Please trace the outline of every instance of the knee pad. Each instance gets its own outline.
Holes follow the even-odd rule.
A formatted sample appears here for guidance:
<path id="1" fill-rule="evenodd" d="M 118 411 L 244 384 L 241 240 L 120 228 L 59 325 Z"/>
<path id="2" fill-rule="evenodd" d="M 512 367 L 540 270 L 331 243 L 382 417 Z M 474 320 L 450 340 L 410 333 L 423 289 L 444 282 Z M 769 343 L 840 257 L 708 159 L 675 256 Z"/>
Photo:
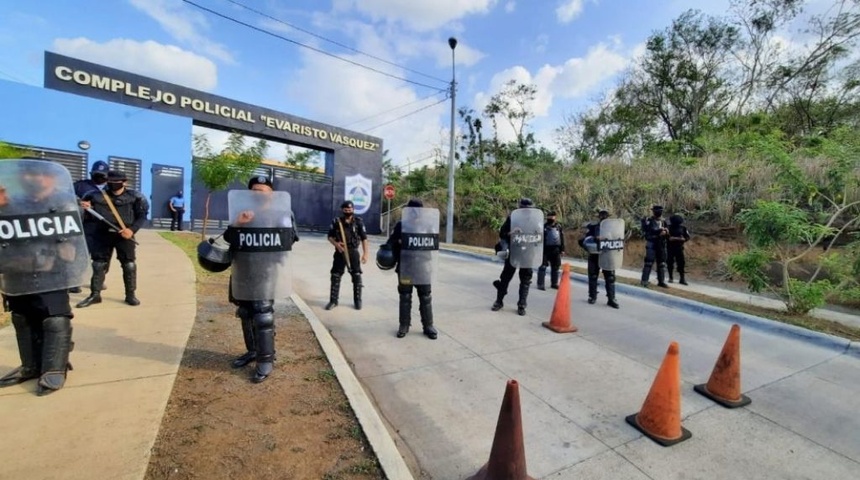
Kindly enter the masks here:
<path id="1" fill-rule="evenodd" d="M 136 270 L 136 263 L 133 261 L 121 264 L 121 266 L 123 270 L 134 271 Z"/>
<path id="2" fill-rule="evenodd" d="M 274 325 L 274 316 L 273 312 L 256 312 L 253 317 L 253 322 L 255 327 L 258 331 L 272 329 Z"/>
<path id="3" fill-rule="evenodd" d="M 413 286 L 411 285 L 406 285 L 398 283 L 398 285 L 397 289 L 398 293 L 402 295 L 407 294 L 411 294 Z"/>
<path id="4" fill-rule="evenodd" d="M 250 309 L 254 315 L 262 313 L 273 313 L 274 311 L 273 304 L 275 303 L 271 300 L 259 300 L 250 302 Z"/>

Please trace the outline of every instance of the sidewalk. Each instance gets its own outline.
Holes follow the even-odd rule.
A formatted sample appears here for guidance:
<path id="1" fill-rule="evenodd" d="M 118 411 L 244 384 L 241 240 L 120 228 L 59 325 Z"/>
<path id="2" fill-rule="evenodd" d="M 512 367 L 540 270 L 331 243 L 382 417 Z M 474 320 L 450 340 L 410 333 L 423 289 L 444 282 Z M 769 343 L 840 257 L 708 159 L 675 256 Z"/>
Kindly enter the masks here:
<path id="1" fill-rule="evenodd" d="M 44 397 L 35 396 L 35 381 L 0 389 L 0 415 L 3 433 L 0 437 L 0 479 L 38 479 L 87 480 L 95 478 L 141 480 L 144 476 L 150 455 L 196 313 L 196 291 L 194 270 L 185 253 L 162 238 L 155 231 L 141 230 L 138 234 L 138 296 L 142 303 L 138 307 L 125 306 L 121 267 L 116 260 L 112 263 L 107 281 L 109 289 L 103 292 L 103 303 L 84 309 L 74 309 L 73 334 L 75 346 L 70 358 L 73 368 L 62 391 Z M 5 372 L 20 365 L 13 327 L 0 328 L 0 370 Z M 89 292 L 72 295 L 73 305 Z"/>
<path id="2" fill-rule="evenodd" d="M 671 289 L 675 289 L 694 292 L 713 298 L 777 310 L 785 310 L 785 304 L 778 300 L 750 293 L 741 292 L 692 282 L 686 286 L 676 283 L 670 284 Z M 816 309 L 808 313 L 813 317 L 836 322 L 853 327 L 860 328 L 860 316 L 826 309 Z M 445 250 L 477 255 L 477 256 L 491 258 L 494 254 L 493 249 L 468 246 L 442 244 L 441 248 Z M 616 276 L 638 282 L 641 278 L 641 271 L 625 269 L 617 269 Z M 571 257 L 565 257 L 562 261 L 581 269 L 587 269 L 587 261 Z M 667 294 L 661 289 L 657 288 L 652 274 L 652 284 L 651 288 L 653 292 Z M 580 275 L 575 275 L 584 278 Z"/>

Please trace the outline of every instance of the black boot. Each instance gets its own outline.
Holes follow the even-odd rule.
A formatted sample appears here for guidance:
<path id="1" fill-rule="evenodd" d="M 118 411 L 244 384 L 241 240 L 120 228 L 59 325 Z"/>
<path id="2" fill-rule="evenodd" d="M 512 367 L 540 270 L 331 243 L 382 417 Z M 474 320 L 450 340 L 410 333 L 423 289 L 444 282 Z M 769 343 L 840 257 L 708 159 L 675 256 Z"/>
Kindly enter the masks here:
<path id="1" fill-rule="evenodd" d="M 658 283 L 658 287 L 669 288 L 668 284 L 665 283 L 666 271 L 666 266 L 662 264 L 658 266 L 657 275 Z"/>
<path id="2" fill-rule="evenodd" d="M 234 368 L 241 368 L 247 365 L 256 359 L 256 344 L 254 327 L 252 317 L 251 318 L 244 308 L 240 307 L 240 312 L 239 312 L 246 352 L 232 361 L 231 366 Z"/>
<path id="3" fill-rule="evenodd" d="M 616 292 L 616 280 L 614 271 L 604 271 L 605 286 L 608 300 L 607 305 L 613 308 L 618 309 L 619 305 L 616 300 L 615 294 Z"/>
<path id="4" fill-rule="evenodd" d="M 361 310 L 362 306 L 362 279 L 361 275 L 354 275 L 352 279 L 353 283 L 353 288 L 354 306 L 356 310 Z"/>
<path id="5" fill-rule="evenodd" d="M 537 277 L 537 289 L 542 291 L 546 289 L 545 287 L 545 283 L 546 267 L 542 265 L 538 268 Z M 555 282 L 553 280 L 553 285 Z"/>
<path id="6" fill-rule="evenodd" d="M 647 288 L 649 284 L 649 281 L 652 268 L 652 265 L 646 263 L 643 269 L 641 277 L 640 285 Z"/>
<path id="7" fill-rule="evenodd" d="M 668 283 L 674 283 L 673 272 L 670 268 L 668 271 L 667 269 L 668 277 Z"/>
<path id="8" fill-rule="evenodd" d="M 433 340 L 437 339 L 438 331 L 434 328 L 432 306 L 432 298 L 430 293 L 423 295 L 419 295 L 419 309 L 424 335 Z"/>
<path id="9" fill-rule="evenodd" d="M 397 333 L 397 338 L 403 338 L 409 331 L 411 324 L 411 316 L 412 296 L 411 291 L 408 293 L 400 293 L 399 308 L 399 327 Z"/>
<path id="10" fill-rule="evenodd" d="M 103 289 L 105 278 L 108 268 L 108 262 L 96 261 L 92 261 L 92 274 L 90 287 L 91 291 L 90 295 L 81 301 L 75 306 L 78 308 L 85 308 L 91 305 L 101 303 L 102 299 L 100 293 Z"/>
<path id="11" fill-rule="evenodd" d="M 125 303 L 132 306 L 140 305 L 140 301 L 135 297 L 136 285 L 136 262 L 129 262 L 122 265 L 123 275 L 123 280 L 125 288 Z"/>
<path id="12" fill-rule="evenodd" d="M 330 278 L 330 298 L 329 303 L 325 306 L 325 310 L 330 310 L 334 308 L 338 305 L 338 301 L 341 279 L 341 275 L 332 274 Z"/>
<path id="13" fill-rule="evenodd" d="M 37 390 L 37 394 L 41 396 L 49 394 L 62 388 L 65 382 L 68 370 L 72 370 L 69 361 L 69 355 L 73 344 L 71 340 L 72 334 L 71 318 L 64 316 L 56 316 L 43 319 L 44 338 L 42 349 L 42 368 Z"/>
<path id="14" fill-rule="evenodd" d="M 688 285 L 688 284 L 685 279 L 685 272 L 679 272 L 679 283 L 683 285 Z"/>
<path id="15" fill-rule="evenodd" d="M 559 287 L 559 274 L 560 274 L 559 270 L 553 269 L 555 270 L 551 270 L 550 274 L 551 280 L 551 288 L 556 289 L 560 288 Z"/>
<path id="16" fill-rule="evenodd" d="M 264 313 L 255 313 L 253 317 L 253 324 L 255 332 L 256 352 L 256 365 L 255 372 L 251 380 L 255 383 L 261 383 L 272 373 L 275 353 L 274 336 L 274 316 L 273 312 L 269 311 Z M 271 307 L 264 309 L 268 311 Z"/>
<path id="17" fill-rule="evenodd" d="M 5 387 L 15 385 L 40 376 L 41 370 L 41 342 L 39 333 L 32 328 L 27 320 L 23 315 L 12 313 L 12 322 L 14 326 L 19 353 L 21 361 L 21 366 L 0 377 L 0 387 Z"/>
<path id="18" fill-rule="evenodd" d="M 501 284 L 500 280 L 494 280 L 493 284 L 497 291 L 497 297 L 492 307 L 492 311 L 497 311 L 503 308 L 503 299 L 507 292 L 502 290 Z"/>
<path id="19" fill-rule="evenodd" d="M 517 311 L 518 315 L 523 316 L 526 314 L 527 300 L 530 284 L 531 283 L 520 283 L 519 288 L 519 296 L 517 305 L 518 307 Z"/>

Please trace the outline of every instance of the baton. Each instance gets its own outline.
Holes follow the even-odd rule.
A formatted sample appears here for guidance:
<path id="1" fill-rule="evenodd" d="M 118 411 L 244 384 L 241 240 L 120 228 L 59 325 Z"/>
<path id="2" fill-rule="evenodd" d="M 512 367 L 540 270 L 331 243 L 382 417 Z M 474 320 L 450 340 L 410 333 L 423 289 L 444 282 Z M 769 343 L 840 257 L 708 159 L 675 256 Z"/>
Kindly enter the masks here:
<path id="1" fill-rule="evenodd" d="M 95 211 L 91 208 L 85 208 L 83 209 L 97 219 L 103 222 L 118 232 L 122 229 Z M 132 237 L 130 240 L 134 242 L 137 246 L 139 243 Z"/>

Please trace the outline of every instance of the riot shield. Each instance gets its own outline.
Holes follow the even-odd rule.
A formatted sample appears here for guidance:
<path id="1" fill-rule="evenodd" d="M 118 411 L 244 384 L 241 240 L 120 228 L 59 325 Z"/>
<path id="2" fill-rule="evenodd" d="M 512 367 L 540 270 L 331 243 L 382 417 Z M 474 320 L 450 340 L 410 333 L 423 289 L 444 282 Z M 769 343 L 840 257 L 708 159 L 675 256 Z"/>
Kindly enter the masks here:
<path id="1" fill-rule="evenodd" d="M 625 225 L 623 219 L 602 219 L 599 229 L 602 239 L 598 244 L 599 254 L 599 267 L 603 270 L 616 270 L 621 268 L 623 260 Z"/>
<path id="2" fill-rule="evenodd" d="M 0 290 L 5 295 L 16 296 L 62 290 L 82 285 L 90 262 L 82 226 L 81 217 L 70 174 L 66 168 L 57 163 L 39 160 L 2 160 L 0 164 Z"/>
<path id="3" fill-rule="evenodd" d="M 284 299 L 291 294 L 291 273 L 288 261 L 288 256 L 292 246 L 291 196 L 285 191 L 265 192 L 249 190 L 230 190 L 228 194 L 228 211 L 230 226 L 224 236 L 231 246 L 233 257 L 231 276 L 232 295 L 234 299 L 248 301 Z"/>
<path id="4" fill-rule="evenodd" d="M 440 214 L 438 209 L 430 208 L 406 207 L 402 211 L 401 226 L 402 230 L 401 241 L 400 268 L 400 280 L 403 284 L 420 285 L 431 285 L 435 275 L 439 244 L 439 228 Z"/>
<path id="5" fill-rule="evenodd" d="M 535 208 L 518 208 L 511 213 L 510 252 L 509 261 L 514 268 L 537 268 L 542 264 L 543 250 L 543 227 L 545 222 L 543 211 Z"/>

